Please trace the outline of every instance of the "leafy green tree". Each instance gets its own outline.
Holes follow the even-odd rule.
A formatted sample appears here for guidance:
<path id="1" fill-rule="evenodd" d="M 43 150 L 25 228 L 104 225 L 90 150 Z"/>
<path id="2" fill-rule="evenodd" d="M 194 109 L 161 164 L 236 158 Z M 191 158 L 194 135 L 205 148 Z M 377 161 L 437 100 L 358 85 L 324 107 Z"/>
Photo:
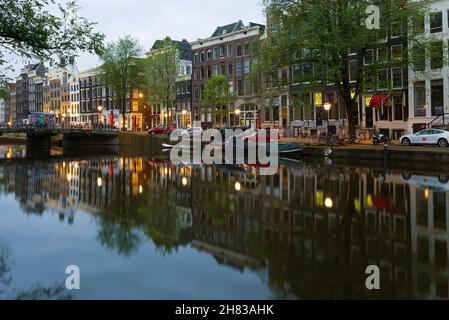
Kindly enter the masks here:
<path id="1" fill-rule="evenodd" d="M 166 120 L 170 123 L 174 123 L 174 112 L 173 108 L 176 98 L 176 90 L 175 86 L 179 68 L 180 52 L 177 44 L 172 41 L 170 37 L 167 37 L 163 40 L 158 42 L 147 55 L 146 64 L 146 70 L 148 97 L 149 103 L 155 103 L 160 102 L 169 114 Z"/>
<path id="2" fill-rule="evenodd" d="M 6 71 L 13 69 L 11 57 L 18 56 L 24 58 L 55 62 L 63 65 L 73 60 L 81 50 L 93 53 L 102 52 L 104 35 L 94 30 L 95 24 L 78 15 L 80 10 L 76 0 L 69 1 L 64 4 L 58 4 L 56 0 L 0 0 L 0 67 Z M 6 76 L 0 73 L 0 79 L 3 83 L 7 80 Z"/>
<path id="3" fill-rule="evenodd" d="M 225 113 L 226 112 L 228 104 L 236 99 L 236 95 L 230 91 L 231 87 L 226 76 L 217 75 L 208 81 L 206 83 L 203 94 L 203 102 L 211 107 L 212 118 L 213 120 L 213 125 L 215 126 L 217 118 L 217 113 L 219 116 L 219 125 L 222 125 L 223 119 L 222 106 L 226 107 Z M 218 107 L 221 110 L 217 111 Z"/>
<path id="4" fill-rule="evenodd" d="M 346 111 L 350 140 L 355 141 L 358 111 L 357 106 L 360 97 L 366 90 L 374 87 L 392 90 L 392 82 L 390 77 L 383 79 L 382 70 L 394 67 L 402 67 L 405 74 L 411 61 L 410 56 L 415 46 L 428 44 L 429 40 L 421 34 L 420 26 L 427 11 L 428 1 L 394 0 L 389 1 L 353 0 L 337 0 L 319 1 L 309 0 L 271 1 L 265 0 L 264 4 L 268 17 L 267 36 L 262 38 L 259 47 L 260 60 L 256 71 L 261 75 L 261 91 L 269 94 L 275 88 L 282 88 L 294 93 L 296 98 L 305 100 L 309 99 L 308 92 L 321 91 L 331 83 L 339 93 L 341 109 Z M 380 10 L 380 29 L 368 28 L 366 21 L 370 17 L 367 10 L 374 3 Z M 406 40 L 411 46 L 404 45 L 398 52 L 393 52 L 385 40 L 397 35 L 401 39 Z M 413 30 L 408 30 L 411 24 Z"/>
<path id="5" fill-rule="evenodd" d="M 108 44 L 100 57 L 102 63 L 101 70 L 106 83 L 111 86 L 114 92 L 115 105 L 120 108 L 122 116 L 122 128 L 125 129 L 125 117 L 127 110 L 127 98 L 133 89 L 144 86 L 143 63 L 140 57 L 142 54 L 142 48 L 137 40 L 129 36 L 125 36 L 117 41 Z"/>

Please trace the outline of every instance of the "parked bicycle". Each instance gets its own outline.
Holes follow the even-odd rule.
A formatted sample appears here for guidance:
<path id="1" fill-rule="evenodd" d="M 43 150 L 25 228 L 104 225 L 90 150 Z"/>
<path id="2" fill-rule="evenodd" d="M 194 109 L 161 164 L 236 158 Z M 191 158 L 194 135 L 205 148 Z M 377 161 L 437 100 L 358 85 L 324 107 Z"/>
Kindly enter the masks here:
<path id="1" fill-rule="evenodd" d="M 323 133 L 320 136 L 320 143 L 326 145 L 336 147 L 334 146 L 339 146 L 343 144 L 343 140 L 337 135 L 333 134 Z"/>

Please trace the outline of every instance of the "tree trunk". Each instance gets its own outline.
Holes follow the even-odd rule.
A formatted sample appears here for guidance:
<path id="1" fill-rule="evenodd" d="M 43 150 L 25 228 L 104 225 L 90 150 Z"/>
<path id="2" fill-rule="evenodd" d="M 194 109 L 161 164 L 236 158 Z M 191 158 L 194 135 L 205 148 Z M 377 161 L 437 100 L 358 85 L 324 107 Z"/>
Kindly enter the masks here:
<path id="1" fill-rule="evenodd" d="M 216 124 L 216 107 L 215 103 L 212 107 L 211 111 L 212 125 L 212 129 L 214 129 Z"/>
<path id="2" fill-rule="evenodd" d="M 126 98 L 124 98 L 122 102 L 122 110 L 123 116 L 122 114 L 123 120 L 122 127 L 122 131 L 125 131 L 126 117 Z"/>
<path id="3" fill-rule="evenodd" d="M 345 103 L 347 112 L 348 130 L 349 142 L 350 144 L 354 144 L 356 140 L 356 133 L 357 113 L 357 105 L 355 101 L 351 98 L 343 100 L 345 101 Z"/>

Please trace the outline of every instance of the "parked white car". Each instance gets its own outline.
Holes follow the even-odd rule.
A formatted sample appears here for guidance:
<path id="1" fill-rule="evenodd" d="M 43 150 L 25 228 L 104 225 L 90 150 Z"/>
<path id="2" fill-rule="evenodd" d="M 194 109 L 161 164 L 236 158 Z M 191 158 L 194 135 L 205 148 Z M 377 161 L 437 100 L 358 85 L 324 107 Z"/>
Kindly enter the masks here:
<path id="1" fill-rule="evenodd" d="M 439 177 L 433 176 L 429 176 L 418 174 L 406 173 L 402 173 L 401 176 L 402 180 L 407 183 L 415 186 L 421 189 L 427 189 L 435 191 L 442 191 L 446 192 L 449 191 L 449 176 L 444 174 L 437 176 Z"/>
<path id="2" fill-rule="evenodd" d="M 400 138 L 401 145 L 411 146 L 409 145 L 437 145 L 440 147 L 449 147 L 449 131 L 438 129 L 426 129 L 413 134 L 405 135 Z"/>

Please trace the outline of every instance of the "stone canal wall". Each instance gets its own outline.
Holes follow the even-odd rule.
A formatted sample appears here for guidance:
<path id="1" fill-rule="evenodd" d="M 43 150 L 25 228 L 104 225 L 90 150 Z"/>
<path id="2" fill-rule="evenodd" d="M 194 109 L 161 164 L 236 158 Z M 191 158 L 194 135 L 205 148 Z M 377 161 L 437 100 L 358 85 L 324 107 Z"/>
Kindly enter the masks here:
<path id="1" fill-rule="evenodd" d="M 365 164 L 370 163 L 377 165 L 387 165 L 392 168 L 399 168 L 411 165 L 418 167 L 427 168 L 432 167 L 439 170 L 449 171 L 449 148 L 445 149 L 424 147 L 413 147 L 391 146 L 385 151 L 382 145 L 378 147 L 372 146 L 347 146 L 332 148 L 332 152 L 328 159 L 340 163 L 356 164 L 360 162 Z M 303 148 L 308 158 L 316 159 L 325 157 L 325 151 L 329 147 L 317 146 L 304 146 Z"/>

